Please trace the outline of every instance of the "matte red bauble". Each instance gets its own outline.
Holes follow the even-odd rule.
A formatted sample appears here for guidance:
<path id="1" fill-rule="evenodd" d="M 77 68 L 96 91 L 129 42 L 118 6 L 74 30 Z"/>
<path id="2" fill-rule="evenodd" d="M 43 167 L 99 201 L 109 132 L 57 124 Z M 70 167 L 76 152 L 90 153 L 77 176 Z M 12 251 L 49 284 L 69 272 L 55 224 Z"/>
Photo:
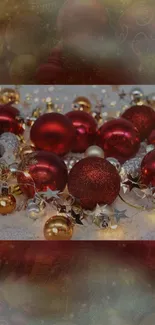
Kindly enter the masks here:
<path id="1" fill-rule="evenodd" d="M 72 111 L 66 114 L 66 115 L 72 122 L 72 123 L 76 130 L 76 138 L 73 145 L 72 152 L 78 152 L 80 153 L 85 152 L 86 149 L 90 146 L 94 144 L 97 126 L 96 122 L 93 117 L 86 112 L 82 111 Z"/>
<path id="2" fill-rule="evenodd" d="M 22 134 L 24 130 L 18 120 L 19 113 L 18 109 L 15 108 L 10 105 L 0 105 L 0 134 L 1 134 L 5 132 L 11 132 L 17 135 Z"/>
<path id="3" fill-rule="evenodd" d="M 138 105 L 128 108 L 122 115 L 122 117 L 133 123 L 133 124 L 137 129 L 138 130 L 140 135 L 140 139 L 143 140 L 147 138 L 151 132 L 154 127 L 155 117 L 153 109 L 151 107 L 143 105 L 140 106 Z"/>
<path id="4" fill-rule="evenodd" d="M 49 188 L 54 191 L 56 190 L 63 191 L 65 187 L 67 182 L 68 174 L 66 166 L 63 161 L 59 157 L 52 153 L 43 151 L 37 151 L 39 152 L 34 152 L 26 156 L 26 157 L 20 164 L 18 169 L 20 171 L 17 176 L 18 183 L 23 193 L 30 197 L 30 198 L 34 196 L 35 191 L 45 191 Z"/>
<path id="5" fill-rule="evenodd" d="M 73 166 L 70 172 L 68 179 L 68 189 L 71 195 L 80 201 L 83 208 L 88 209 L 92 209 L 98 204 L 111 204 L 115 200 L 119 193 L 120 189 L 120 177 L 116 169 L 110 162 L 105 159 L 98 157 L 88 157 L 81 160 Z"/>
<path id="6" fill-rule="evenodd" d="M 151 185 L 153 188 L 155 185 L 155 150 L 153 150 L 146 154 L 146 155 L 143 159 L 141 165 L 141 184 L 146 186 Z"/>
<path id="7" fill-rule="evenodd" d="M 148 138 L 148 142 L 147 140 L 148 144 L 150 144 L 155 145 L 155 130 L 152 130 L 152 131 Z"/>
<path id="8" fill-rule="evenodd" d="M 30 136 L 31 140 L 38 149 L 44 150 L 48 151 L 53 152 L 59 155 L 64 155 L 68 153 L 72 148 L 74 142 L 75 134 L 75 130 L 71 122 L 67 117 L 62 114 L 56 113 L 48 113 L 39 117 L 35 122 L 32 127 L 30 132 Z"/>
<path id="9" fill-rule="evenodd" d="M 122 118 L 117 118 L 119 119 L 115 119 L 108 121 L 102 125 L 98 131 L 96 143 L 99 146 L 104 150 L 105 156 L 106 157 L 112 157 L 117 159 L 122 163 L 131 158 L 136 154 L 139 149 L 140 143 L 139 133 L 132 123 Z"/>

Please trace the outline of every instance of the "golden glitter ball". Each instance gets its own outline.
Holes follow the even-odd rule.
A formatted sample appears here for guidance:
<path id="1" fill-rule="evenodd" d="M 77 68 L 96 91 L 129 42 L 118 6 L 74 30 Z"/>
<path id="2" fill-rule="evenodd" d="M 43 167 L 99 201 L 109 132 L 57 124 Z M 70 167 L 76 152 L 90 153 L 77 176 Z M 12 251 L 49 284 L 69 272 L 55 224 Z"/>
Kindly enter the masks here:
<path id="1" fill-rule="evenodd" d="M 102 150 L 103 149 L 95 145 L 92 146 L 88 147 L 86 151 L 85 152 L 85 157 L 89 157 L 92 156 L 104 158 L 104 151 Z"/>
<path id="2" fill-rule="evenodd" d="M 84 111 L 88 113 L 92 112 L 91 111 L 91 105 L 92 107 L 91 103 L 88 98 L 81 96 L 82 97 L 77 97 L 73 102 L 72 106 L 73 110 L 79 110 Z"/>
<path id="3" fill-rule="evenodd" d="M 5 88 L 1 90 L 0 93 L 0 104 L 6 104 L 13 101 L 16 104 L 18 104 L 20 100 L 20 96 L 19 92 L 15 89 L 9 88 Z"/>
<path id="4" fill-rule="evenodd" d="M 14 211 L 16 207 L 16 201 L 15 197 L 11 194 L 2 195 L 4 194 L 0 195 L 0 214 L 4 215 L 12 213 Z"/>
<path id="5" fill-rule="evenodd" d="M 31 145 L 28 145 L 24 146 L 22 149 L 21 147 L 20 154 L 20 159 L 22 160 L 29 154 L 35 151 L 35 147 Z"/>
<path id="6" fill-rule="evenodd" d="M 46 240 L 69 240 L 72 238 L 73 230 L 73 223 L 70 219 L 63 215 L 56 215 L 54 216 L 53 216 L 49 219 L 46 222 L 44 226 L 44 236 Z"/>

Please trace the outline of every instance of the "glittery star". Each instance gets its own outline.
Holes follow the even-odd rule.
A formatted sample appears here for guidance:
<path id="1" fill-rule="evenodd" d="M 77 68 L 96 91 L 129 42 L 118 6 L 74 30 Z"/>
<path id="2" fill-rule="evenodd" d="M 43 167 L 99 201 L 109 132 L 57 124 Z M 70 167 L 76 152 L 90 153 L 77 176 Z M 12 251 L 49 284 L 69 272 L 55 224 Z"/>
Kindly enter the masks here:
<path id="1" fill-rule="evenodd" d="M 114 216 L 117 222 L 118 224 L 120 220 L 121 219 L 125 219 L 129 217 L 127 216 L 126 216 L 125 212 L 126 214 L 126 210 L 124 210 L 120 211 L 116 209 L 114 209 Z"/>
<path id="2" fill-rule="evenodd" d="M 122 91 L 119 95 L 119 96 L 121 100 L 125 98 L 126 96 L 126 94 L 123 89 Z"/>
<path id="3" fill-rule="evenodd" d="M 48 200 L 52 198 L 59 199 L 58 193 L 60 192 L 58 191 L 52 191 L 49 187 L 48 190 L 44 192 L 38 192 L 38 194 L 43 195 L 45 198 L 46 196 L 47 201 Z"/>
<path id="4" fill-rule="evenodd" d="M 74 212 L 72 208 L 71 210 L 71 215 L 75 221 L 77 223 L 75 224 L 83 225 L 82 221 L 83 217 L 84 216 L 80 213 L 75 213 L 75 210 Z"/>
<path id="5" fill-rule="evenodd" d="M 139 180 L 139 176 L 134 178 L 130 175 L 126 176 L 128 177 L 127 181 L 123 182 L 123 185 L 127 185 L 130 191 L 134 188 L 140 188 Z"/>

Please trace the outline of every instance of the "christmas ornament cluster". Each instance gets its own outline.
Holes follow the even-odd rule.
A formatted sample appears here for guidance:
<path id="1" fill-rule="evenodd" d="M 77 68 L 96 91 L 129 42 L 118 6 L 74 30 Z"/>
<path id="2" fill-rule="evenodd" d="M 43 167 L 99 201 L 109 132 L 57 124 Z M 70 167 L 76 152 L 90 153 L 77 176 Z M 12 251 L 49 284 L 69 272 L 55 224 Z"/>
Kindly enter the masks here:
<path id="1" fill-rule="evenodd" d="M 24 118 L 20 113 L 19 109 L 15 107 L 17 94 L 10 96 L 1 99 L 0 112 L 0 176 L 1 184 L 0 207 L 0 213 L 3 217 L 19 208 L 16 201 L 16 196 L 23 195 L 25 199 L 22 209 L 26 212 L 26 216 L 35 220 L 49 215 L 44 224 L 44 238 L 48 240 L 68 240 L 72 238 L 75 223 L 83 224 L 82 220 L 96 211 L 98 218 L 92 218 L 93 222 L 103 228 L 110 226 L 115 229 L 113 220 L 121 218 L 112 205 L 120 194 L 121 189 L 127 187 L 131 189 L 137 187 L 146 194 L 146 188 L 151 189 L 153 198 L 155 183 L 155 110 L 147 103 L 139 105 L 137 101 L 129 107 L 118 117 L 108 118 L 101 122 L 99 114 L 95 115 L 90 100 L 84 97 L 77 97 L 73 103 L 72 108 L 66 115 L 56 112 L 51 108 L 43 112 L 35 109 L 31 117 Z M 50 207 L 55 207 L 57 211 L 56 215 L 50 215 Z M 25 141 L 25 131 L 29 135 Z"/>

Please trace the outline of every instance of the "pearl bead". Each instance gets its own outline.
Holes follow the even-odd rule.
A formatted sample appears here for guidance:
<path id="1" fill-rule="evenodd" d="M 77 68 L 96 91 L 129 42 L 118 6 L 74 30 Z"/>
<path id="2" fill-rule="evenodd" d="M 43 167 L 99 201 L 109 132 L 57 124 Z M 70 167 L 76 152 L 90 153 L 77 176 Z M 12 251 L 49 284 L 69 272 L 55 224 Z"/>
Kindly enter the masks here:
<path id="1" fill-rule="evenodd" d="M 99 147 L 95 145 L 89 147 L 88 148 L 85 152 L 85 157 L 89 157 L 92 156 L 104 158 L 104 151 Z"/>

